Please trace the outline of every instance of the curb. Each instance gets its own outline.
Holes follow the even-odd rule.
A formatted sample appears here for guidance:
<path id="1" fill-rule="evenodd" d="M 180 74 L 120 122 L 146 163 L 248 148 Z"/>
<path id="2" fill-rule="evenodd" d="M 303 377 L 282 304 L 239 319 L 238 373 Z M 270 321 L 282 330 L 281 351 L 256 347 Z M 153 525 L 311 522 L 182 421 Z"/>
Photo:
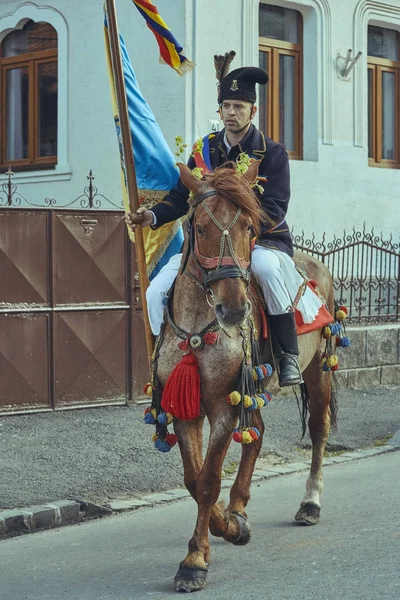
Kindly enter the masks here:
<path id="1" fill-rule="evenodd" d="M 0 539 L 56 528 L 110 515 L 136 510 L 143 507 L 151 507 L 191 497 L 185 489 L 178 488 L 167 491 L 146 495 L 139 499 L 117 500 L 102 506 L 80 500 L 65 500 L 24 508 L 0 510 Z M 324 460 L 324 467 L 362 459 L 377 455 L 391 453 L 400 450 L 399 445 L 389 444 L 380 447 L 344 453 Z M 259 483 L 270 478 L 304 471 L 309 469 L 311 460 L 275 466 L 264 469 L 255 469 L 252 479 L 252 483 Z M 221 489 L 231 487 L 235 477 L 230 475 L 222 480 Z"/>

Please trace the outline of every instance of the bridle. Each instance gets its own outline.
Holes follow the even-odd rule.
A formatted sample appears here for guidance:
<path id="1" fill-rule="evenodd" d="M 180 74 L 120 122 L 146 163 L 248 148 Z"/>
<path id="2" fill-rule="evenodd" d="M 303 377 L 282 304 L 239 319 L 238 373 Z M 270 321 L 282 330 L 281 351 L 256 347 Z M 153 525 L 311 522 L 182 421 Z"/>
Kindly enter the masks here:
<path id="1" fill-rule="evenodd" d="M 231 231 L 237 222 L 242 212 L 242 208 L 238 208 L 234 217 L 228 227 L 224 227 L 216 218 L 205 201 L 208 198 L 217 195 L 219 191 L 211 189 L 194 198 L 192 205 L 194 209 L 192 214 L 188 222 L 188 230 L 189 238 L 188 251 L 184 261 L 182 271 L 185 271 L 188 258 L 191 253 L 193 255 L 200 277 L 200 282 L 207 293 L 213 294 L 209 283 L 228 278 L 242 278 L 248 287 L 250 281 L 250 262 L 236 256 L 233 246 L 231 235 Z M 203 256 L 200 252 L 198 246 L 198 239 L 195 224 L 195 215 L 197 208 L 201 205 L 212 221 L 218 228 L 221 232 L 221 239 L 219 256 L 211 258 Z M 224 256 L 226 245 L 229 252 L 229 256 Z"/>

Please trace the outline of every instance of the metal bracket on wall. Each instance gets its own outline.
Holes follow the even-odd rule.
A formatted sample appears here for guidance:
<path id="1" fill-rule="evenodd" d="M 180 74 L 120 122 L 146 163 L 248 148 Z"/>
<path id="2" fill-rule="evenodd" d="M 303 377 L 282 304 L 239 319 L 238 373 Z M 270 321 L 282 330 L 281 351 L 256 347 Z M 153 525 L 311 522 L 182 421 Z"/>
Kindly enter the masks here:
<path id="1" fill-rule="evenodd" d="M 337 66 L 338 78 L 344 81 L 351 81 L 349 76 L 352 70 L 362 55 L 362 53 L 360 50 L 354 58 L 352 58 L 352 49 L 348 49 L 346 57 L 341 56 L 340 53 L 337 54 L 336 63 Z"/>

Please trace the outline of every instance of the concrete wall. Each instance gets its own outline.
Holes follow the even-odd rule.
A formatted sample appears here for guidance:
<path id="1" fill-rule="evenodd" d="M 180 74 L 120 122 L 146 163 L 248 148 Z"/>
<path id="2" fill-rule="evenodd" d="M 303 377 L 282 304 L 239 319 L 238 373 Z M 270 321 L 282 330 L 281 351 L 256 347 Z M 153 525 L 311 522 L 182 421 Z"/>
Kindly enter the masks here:
<path id="1" fill-rule="evenodd" d="M 351 340 L 351 346 L 347 348 L 337 348 L 340 369 L 335 373 L 339 386 L 343 388 L 360 389 L 385 385 L 400 385 L 400 324 L 387 324 L 383 325 L 374 325 L 351 327 L 346 328 L 347 334 Z"/>

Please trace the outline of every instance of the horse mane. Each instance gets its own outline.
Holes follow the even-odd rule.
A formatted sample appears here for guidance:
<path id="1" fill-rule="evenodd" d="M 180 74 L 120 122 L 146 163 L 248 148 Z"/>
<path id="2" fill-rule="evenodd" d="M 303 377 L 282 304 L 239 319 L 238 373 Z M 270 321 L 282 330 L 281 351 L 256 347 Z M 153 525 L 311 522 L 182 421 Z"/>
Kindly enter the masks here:
<path id="1" fill-rule="evenodd" d="M 213 173 L 205 175 L 202 179 L 209 187 L 216 190 L 218 194 L 226 199 L 239 208 L 252 219 L 252 223 L 257 236 L 260 232 L 261 224 L 263 220 L 263 211 L 259 201 L 250 185 L 248 181 L 243 175 L 236 171 L 236 163 L 226 163 L 225 165 L 216 169 Z"/>

